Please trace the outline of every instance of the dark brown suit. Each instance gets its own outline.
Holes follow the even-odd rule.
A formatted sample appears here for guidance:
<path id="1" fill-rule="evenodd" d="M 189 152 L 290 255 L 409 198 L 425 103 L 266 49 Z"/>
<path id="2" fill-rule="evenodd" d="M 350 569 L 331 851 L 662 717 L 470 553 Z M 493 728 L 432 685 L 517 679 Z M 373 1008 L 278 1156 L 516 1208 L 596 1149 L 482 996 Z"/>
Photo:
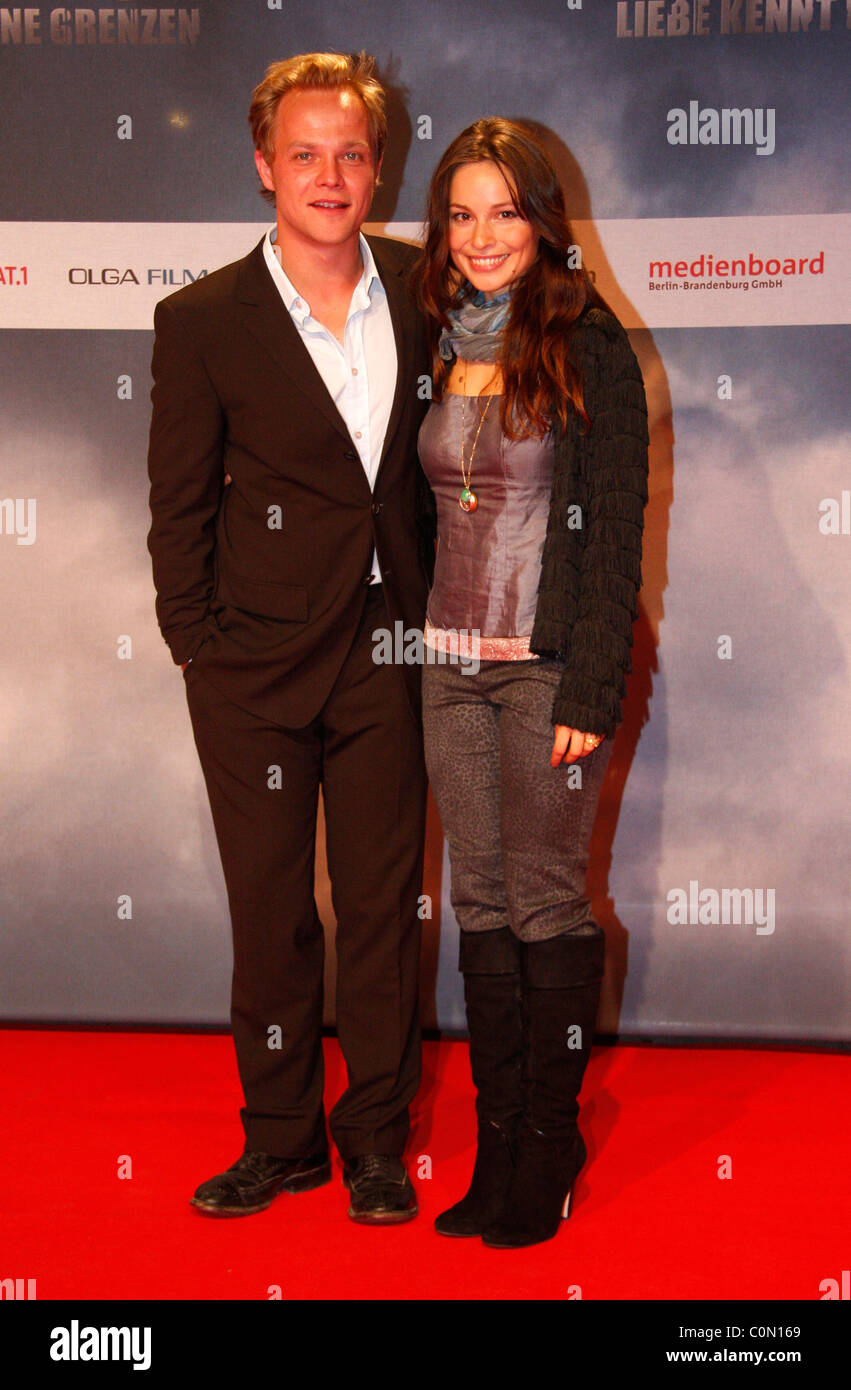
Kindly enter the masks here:
<path id="1" fill-rule="evenodd" d="M 375 487 L 371 491 L 356 449 L 269 275 L 261 248 L 157 305 L 149 465 L 153 524 L 149 535 L 160 625 L 177 664 L 193 659 L 186 673 L 187 696 L 222 857 L 234 934 L 233 1028 L 246 1102 L 243 1117 L 249 1147 L 289 1158 L 317 1152 L 324 1141 L 321 1054 L 323 939 L 313 897 L 313 853 L 318 787 L 323 784 L 329 869 L 338 924 L 337 1028 L 349 1071 L 349 1087 L 330 1118 L 342 1156 L 401 1152 L 407 1133 L 407 1106 L 419 1082 L 416 995 L 425 781 L 419 740 L 419 667 L 375 665 L 371 631 L 400 619 L 406 629 L 422 627 L 432 554 L 430 498 L 416 459 L 416 436 L 425 407 L 419 383 L 429 370 L 424 330 L 403 283 L 414 253 L 399 242 L 369 238 L 394 326 L 398 363 L 395 395 Z M 377 548 L 385 592 L 368 587 L 373 545 Z"/>

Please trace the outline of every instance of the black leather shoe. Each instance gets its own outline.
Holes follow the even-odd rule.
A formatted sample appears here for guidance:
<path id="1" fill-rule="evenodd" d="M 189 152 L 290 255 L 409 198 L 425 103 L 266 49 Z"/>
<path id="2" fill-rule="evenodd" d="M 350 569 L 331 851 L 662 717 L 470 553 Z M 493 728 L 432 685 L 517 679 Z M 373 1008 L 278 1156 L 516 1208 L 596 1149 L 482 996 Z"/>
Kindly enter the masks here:
<path id="1" fill-rule="evenodd" d="M 355 1158 L 344 1165 L 343 1181 L 350 1193 L 349 1217 L 354 1221 L 369 1224 L 389 1224 L 405 1222 L 414 1218 L 418 1210 L 414 1190 L 403 1164 L 398 1158 L 382 1155 L 367 1155 Z"/>
<path id="2" fill-rule="evenodd" d="M 229 1169 L 200 1185 L 191 1200 L 191 1204 L 206 1214 L 218 1216 L 239 1216 L 253 1214 L 266 1209 L 281 1191 L 296 1193 L 317 1187 L 330 1181 L 331 1169 L 327 1153 L 294 1160 L 246 1150 Z"/>

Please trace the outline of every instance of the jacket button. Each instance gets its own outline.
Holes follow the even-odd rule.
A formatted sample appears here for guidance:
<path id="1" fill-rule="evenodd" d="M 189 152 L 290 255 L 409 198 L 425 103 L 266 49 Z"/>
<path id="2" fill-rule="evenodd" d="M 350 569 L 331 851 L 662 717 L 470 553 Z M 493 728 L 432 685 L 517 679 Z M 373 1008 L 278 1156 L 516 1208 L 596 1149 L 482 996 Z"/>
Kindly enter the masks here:
<path id="1" fill-rule="evenodd" d="M 382 508 L 383 503 L 377 502 L 373 502 L 372 506 L 372 510 L 373 514 L 378 515 Z"/>
<path id="2" fill-rule="evenodd" d="M 344 451 L 343 457 L 348 460 L 356 460 L 358 456 L 355 451 L 348 449 Z"/>

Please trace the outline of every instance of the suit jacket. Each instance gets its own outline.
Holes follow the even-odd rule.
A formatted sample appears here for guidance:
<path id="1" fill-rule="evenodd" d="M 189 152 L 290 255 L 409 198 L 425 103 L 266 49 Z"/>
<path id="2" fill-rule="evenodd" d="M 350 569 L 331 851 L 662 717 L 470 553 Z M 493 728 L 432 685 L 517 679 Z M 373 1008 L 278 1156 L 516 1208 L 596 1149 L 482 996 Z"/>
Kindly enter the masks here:
<path id="1" fill-rule="evenodd" d="M 401 242 L 368 238 L 388 300 L 398 355 L 396 390 L 375 485 L 372 493 L 355 446 L 268 272 L 261 243 L 246 257 L 165 298 L 156 308 L 149 465 L 152 523 L 147 542 L 152 557 L 158 622 L 177 664 L 190 660 L 228 699 L 280 724 L 301 728 L 319 712 L 349 650 L 365 602 L 373 545 L 377 549 L 391 621 L 421 629 L 433 561 L 433 500 L 416 458 L 417 431 L 427 406 L 420 385 L 430 368 L 424 325 L 404 285 L 415 251 Z M 400 666 L 413 711 L 419 712 L 419 666 Z"/>

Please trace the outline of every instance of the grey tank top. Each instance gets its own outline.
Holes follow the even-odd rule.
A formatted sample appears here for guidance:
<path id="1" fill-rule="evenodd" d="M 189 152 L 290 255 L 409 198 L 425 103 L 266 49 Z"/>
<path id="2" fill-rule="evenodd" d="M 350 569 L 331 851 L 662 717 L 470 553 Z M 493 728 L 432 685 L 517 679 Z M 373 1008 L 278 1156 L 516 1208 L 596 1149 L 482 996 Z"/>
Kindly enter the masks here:
<path id="1" fill-rule="evenodd" d="M 436 629 L 477 630 L 485 637 L 527 636 L 532 632 L 554 472 L 552 435 L 510 442 L 502 434 L 499 422 L 500 396 L 492 396 L 475 451 L 469 483 L 479 502 L 475 512 L 465 513 L 458 504 L 463 485 L 461 461 L 462 396 L 446 393 L 441 402 L 432 404 L 419 430 L 419 452 L 422 465 L 436 498 L 438 539 L 433 587 L 429 595 L 427 621 Z M 464 459 L 467 466 L 486 398 L 466 397 Z"/>

